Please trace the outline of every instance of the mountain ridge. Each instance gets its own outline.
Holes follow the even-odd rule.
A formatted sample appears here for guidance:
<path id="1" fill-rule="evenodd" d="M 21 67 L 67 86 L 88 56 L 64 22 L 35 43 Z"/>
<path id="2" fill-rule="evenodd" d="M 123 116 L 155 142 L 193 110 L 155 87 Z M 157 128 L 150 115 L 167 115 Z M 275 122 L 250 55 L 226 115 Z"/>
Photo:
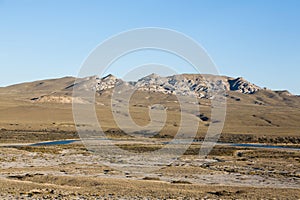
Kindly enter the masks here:
<path id="1" fill-rule="evenodd" d="M 146 77 L 150 76 L 151 74 L 148 75 L 144 77 L 140 78 L 136 81 L 125 81 L 111 74 L 109 74 L 101 78 L 95 75 L 93 76 L 78 78 L 71 76 L 66 76 L 59 78 L 40 79 L 35 81 L 28 81 L 21 83 L 14 84 L 6 86 L 0 87 L 0 89 L 8 89 L 17 90 L 16 88 L 20 87 L 24 88 L 24 86 L 29 85 L 36 83 L 36 84 L 40 84 L 44 82 L 65 82 L 62 80 L 67 80 L 71 82 L 73 82 L 77 79 L 78 80 L 83 80 L 89 78 L 94 77 L 98 79 L 106 79 L 110 77 L 114 77 L 112 78 L 115 79 L 121 80 L 128 83 L 132 85 L 133 84 Z M 244 92 L 241 93 L 254 93 L 258 91 L 259 90 L 268 90 L 279 93 L 283 94 L 284 93 L 291 96 L 300 96 L 290 93 L 287 89 L 277 90 L 268 89 L 261 87 L 258 86 L 242 77 L 238 77 L 236 78 L 224 75 L 220 75 L 202 74 L 194 74 L 182 73 L 184 74 L 179 74 L 179 76 L 187 77 L 207 76 L 208 77 L 218 77 L 222 78 L 227 79 L 232 82 L 232 86 L 236 82 L 247 83 L 251 85 L 251 86 L 255 86 L 256 90 L 252 91 Z M 157 74 L 151 73 L 160 78 L 165 78 L 174 76 L 178 76 L 178 75 L 165 76 L 161 76 Z M 232 91 L 239 90 L 238 87 L 235 86 L 231 88 Z M 73 85 L 71 84 L 67 86 L 66 87 Z"/>
<path id="2" fill-rule="evenodd" d="M 288 90 L 275 91 L 260 87 L 252 83 L 241 77 L 234 78 L 232 77 L 222 75 L 200 74 L 178 74 L 164 77 L 153 73 L 141 78 L 136 81 L 125 81 L 111 74 L 109 74 L 101 78 L 97 76 L 92 76 L 81 78 L 77 78 L 68 76 L 62 78 L 41 80 L 13 85 L 1 88 L 0 91 L 2 94 L 7 93 L 14 94 L 17 96 L 23 95 L 25 99 L 35 102 L 39 102 L 43 103 L 47 102 L 56 103 L 72 103 L 73 98 L 72 96 L 74 88 L 87 90 L 91 89 L 95 90 L 98 95 L 107 95 L 111 94 L 113 89 L 116 85 L 121 86 L 126 89 L 133 89 L 144 92 L 151 92 L 160 93 L 168 95 L 193 95 L 201 99 L 209 99 L 212 97 L 211 92 L 215 89 L 219 89 L 224 90 L 224 94 L 228 96 L 236 95 L 240 94 L 251 100 L 254 104 L 264 105 L 274 101 L 273 105 L 284 102 L 290 105 L 298 104 L 298 96 L 291 94 Z M 236 102 L 242 97 L 232 97 Z M 75 101 L 82 102 L 79 98 Z"/>
<path id="3" fill-rule="evenodd" d="M 185 86 L 188 86 L 188 93 L 192 87 L 193 91 L 206 94 L 205 88 L 208 86 L 205 81 L 207 77 L 226 83 L 222 85 L 230 89 L 230 85 L 227 81 L 232 79 L 232 87 L 237 85 L 242 87 L 237 87 L 232 91 L 230 90 L 226 91 L 226 103 L 227 111 L 224 134 L 233 139 L 235 134 L 250 134 L 258 134 L 262 136 L 266 134 L 276 137 L 287 136 L 294 137 L 299 135 L 300 105 L 300 97 L 293 95 L 286 91 L 274 91 L 262 88 L 251 94 L 247 92 L 249 88 L 256 88 L 255 84 L 251 84 L 239 78 L 235 78 L 223 76 L 219 76 L 192 74 L 183 74 L 175 76 L 163 77 L 154 75 L 141 78 L 143 80 L 132 82 L 125 82 L 112 75 L 101 78 L 94 76 L 77 79 L 73 77 L 66 77 L 58 79 L 43 80 L 15 85 L 5 88 L 0 88 L 0 107 L 2 114 L 1 128 L 9 130 L 20 129 L 30 129 L 38 130 L 49 127 L 59 128 L 61 130 L 75 130 L 74 121 L 72 111 L 72 102 L 84 103 L 94 103 L 99 116 L 104 120 L 103 125 L 106 131 L 113 128 L 118 128 L 113 119 L 112 104 L 118 104 L 125 101 L 112 101 L 112 94 L 115 83 L 124 84 L 129 87 L 134 87 L 136 85 L 142 88 L 134 93 L 130 99 L 130 113 L 135 120 L 142 125 L 147 125 L 149 122 L 149 109 L 153 109 L 154 104 L 164 105 L 171 120 L 166 128 L 166 132 L 162 132 L 161 135 L 175 133 L 180 117 L 180 106 L 178 103 L 178 96 L 161 92 L 154 92 L 159 90 L 168 91 L 164 88 L 169 87 L 177 89 L 183 80 Z M 203 134 L 211 121 L 211 114 L 212 102 L 210 98 L 204 97 L 198 99 L 201 115 L 193 116 L 199 118 L 201 127 L 199 134 Z M 97 86 L 99 91 L 95 93 L 95 101 L 91 102 L 86 98 L 75 97 L 73 93 L 73 88 L 79 84 L 91 90 L 91 86 Z M 192 105 L 191 101 L 186 103 L 188 106 Z M 194 110 L 189 110 L 188 113 L 194 113 Z M 184 88 L 181 88 L 180 92 L 185 92 Z M 154 91 L 148 91 L 152 87 Z M 56 124 L 64 124 L 60 127 Z M 124 118 L 125 113 L 121 113 Z"/>
<path id="4" fill-rule="evenodd" d="M 180 95 L 188 95 L 192 93 L 198 93 L 198 98 L 207 98 L 207 92 L 217 88 L 217 86 L 226 91 L 234 91 L 245 94 L 253 94 L 261 90 L 264 90 L 276 92 L 283 95 L 295 96 L 286 90 L 280 91 L 275 91 L 268 89 L 260 87 L 252 83 L 241 77 L 235 78 L 227 76 L 216 75 L 206 74 L 180 74 L 168 76 L 162 76 L 153 73 L 138 79 L 137 81 L 125 81 L 111 74 L 110 74 L 100 79 L 98 76 L 93 76 L 86 78 L 81 82 L 76 81 L 81 84 L 85 81 L 90 80 L 94 78 L 97 84 L 96 88 L 95 88 L 97 92 L 102 92 L 108 89 L 112 89 L 117 84 L 124 84 L 134 86 L 138 90 L 157 92 L 161 92 L 167 94 L 177 94 L 178 91 Z"/>

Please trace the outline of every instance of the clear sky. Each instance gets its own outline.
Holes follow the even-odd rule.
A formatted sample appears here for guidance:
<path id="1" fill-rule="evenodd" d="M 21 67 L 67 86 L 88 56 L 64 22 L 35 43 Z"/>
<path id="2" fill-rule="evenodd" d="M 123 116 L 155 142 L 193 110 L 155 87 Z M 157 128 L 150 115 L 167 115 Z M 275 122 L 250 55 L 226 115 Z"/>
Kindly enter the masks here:
<path id="1" fill-rule="evenodd" d="M 1 86 L 22 82 L 53 77 L 60 77 L 69 75 L 76 76 L 81 64 L 91 51 L 101 42 L 110 36 L 129 29 L 147 27 L 161 27 L 177 30 L 193 38 L 204 47 L 216 63 L 221 74 L 232 76 L 241 76 L 260 86 L 275 89 L 287 89 L 296 94 L 300 94 L 300 0 L 253 0 L 249 1 L 239 0 L 209 0 L 205 1 L 197 0 L 105 0 L 18 0 L 0 0 L 0 64 L 1 68 L 0 81 Z M 183 67 L 181 72 L 189 72 L 185 71 Z"/>

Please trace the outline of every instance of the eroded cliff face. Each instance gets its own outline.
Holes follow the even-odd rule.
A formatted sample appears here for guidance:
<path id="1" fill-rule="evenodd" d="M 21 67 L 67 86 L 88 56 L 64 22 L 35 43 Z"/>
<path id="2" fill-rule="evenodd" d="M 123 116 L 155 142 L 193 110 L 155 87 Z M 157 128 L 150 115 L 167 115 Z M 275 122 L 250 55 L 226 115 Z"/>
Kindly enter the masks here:
<path id="1" fill-rule="evenodd" d="M 96 77 L 90 77 L 82 80 L 81 84 L 90 87 L 94 87 L 96 91 L 100 93 L 113 88 L 117 85 L 124 85 L 129 87 L 133 87 L 138 90 L 144 91 L 159 92 L 166 94 L 187 95 L 195 95 L 200 98 L 210 98 L 210 91 L 221 89 L 225 91 L 234 91 L 239 92 L 245 94 L 252 94 L 262 89 L 261 88 L 249 82 L 242 78 L 234 78 L 223 76 L 208 75 L 194 74 L 183 74 L 170 76 L 166 77 L 162 77 L 156 74 L 151 74 L 144 77 L 135 82 L 127 82 L 117 78 L 115 76 L 111 75 L 102 78 Z M 94 81 L 94 84 L 89 84 L 88 81 Z"/>

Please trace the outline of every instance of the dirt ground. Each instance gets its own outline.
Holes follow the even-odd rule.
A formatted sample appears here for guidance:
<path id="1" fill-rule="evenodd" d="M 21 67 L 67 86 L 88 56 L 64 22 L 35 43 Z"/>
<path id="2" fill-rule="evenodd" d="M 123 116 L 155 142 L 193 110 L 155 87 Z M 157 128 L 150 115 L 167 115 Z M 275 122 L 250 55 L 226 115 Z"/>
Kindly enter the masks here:
<path id="1" fill-rule="evenodd" d="M 216 146 L 207 158 L 199 158 L 196 144 L 192 145 L 183 157 L 173 163 L 158 170 L 148 173 L 135 173 L 117 170 L 102 164 L 105 158 L 88 151 L 80 142 L 67 145 L 41 146 L 21 146 L 1 147 L 1 158 L 0 163 L 1 167 L 0 188 L 0 199 L 90 199 L 300 199 L 300 151 L 241 148 L 226 146 Z M 131 144 L 131 149 L 138 151 L 146 151 L 141 146 Z M 122 165 L 130 164 L 126 162 Z"/>

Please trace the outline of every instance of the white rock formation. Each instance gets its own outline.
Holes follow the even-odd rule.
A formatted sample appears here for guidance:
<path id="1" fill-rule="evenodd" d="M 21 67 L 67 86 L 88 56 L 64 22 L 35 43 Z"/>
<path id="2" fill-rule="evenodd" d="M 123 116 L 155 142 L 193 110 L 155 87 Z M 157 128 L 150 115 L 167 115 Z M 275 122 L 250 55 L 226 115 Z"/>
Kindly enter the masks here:
<path id="1" fill-rule="evenodd" d="M 173 94 L 186 96 L 191 95 L 195 95 L 200 98 L 210 98 L 212 93 L 219 90 L 228 91 L 234 91 L 239 92 L 245 94 L 252 94 L 262 89 L 261 88 L 247 81 L 242 78 L 232 78 L 223 76 L 209 75 L 191 74 L 175 75 L 166 77 L 162 77 L 156 74 L 151 74 L 147 76 L 142 78 L 135 82 L 126 82 L 113 76 L 114 75 L 109 75 L 100 79 L 96 76 L 86 78 L 81 81 L 77 87 L 85 89 L 94 89 L 98 92 L 101 93 L 110 89 L 114 88 L 116 85 L 121 86 L 126 90 L 126 88 L 133 87 L 138 90 L 143 91 L 156 92 L 160 92 L 166 94 Z"/>
<path id="2" fill-rule="evenodd" d="M 117 87 L 118 92 L 125 94 L 132 89 L 141 91 L 158 92 L 166 94 L 172 94 L 184 96 L 195 96 L 199 98 L 212 98 L 214 92 L 219 92 L 234 91 L 245 94 L 253 94 L 261 89 L 261 88 L 249 82 L 242 78 L 234 78 L 223 76 L 210 75 L 192 74 L 185 74 L 162 77 L 156 74 L 151 74 L 142 78 L 135 82 L 126 82 L 110 74 L 102 78 L 94 76 L 79 79 L 76 84 L 73 84 L 61 90 L 70 92 L 74 89 L 79 90 L 93 90 L 100 94 L 112 91 L 110 90 Z M 32 99 L 32 101 L 44 102 L 48 102 L 71 103 L 74 97 L 63 95 L 58 95 L 54 94 L 44 96 Z M 76 101 L 80 102 L 82 101 L 79 96 Z"/>

